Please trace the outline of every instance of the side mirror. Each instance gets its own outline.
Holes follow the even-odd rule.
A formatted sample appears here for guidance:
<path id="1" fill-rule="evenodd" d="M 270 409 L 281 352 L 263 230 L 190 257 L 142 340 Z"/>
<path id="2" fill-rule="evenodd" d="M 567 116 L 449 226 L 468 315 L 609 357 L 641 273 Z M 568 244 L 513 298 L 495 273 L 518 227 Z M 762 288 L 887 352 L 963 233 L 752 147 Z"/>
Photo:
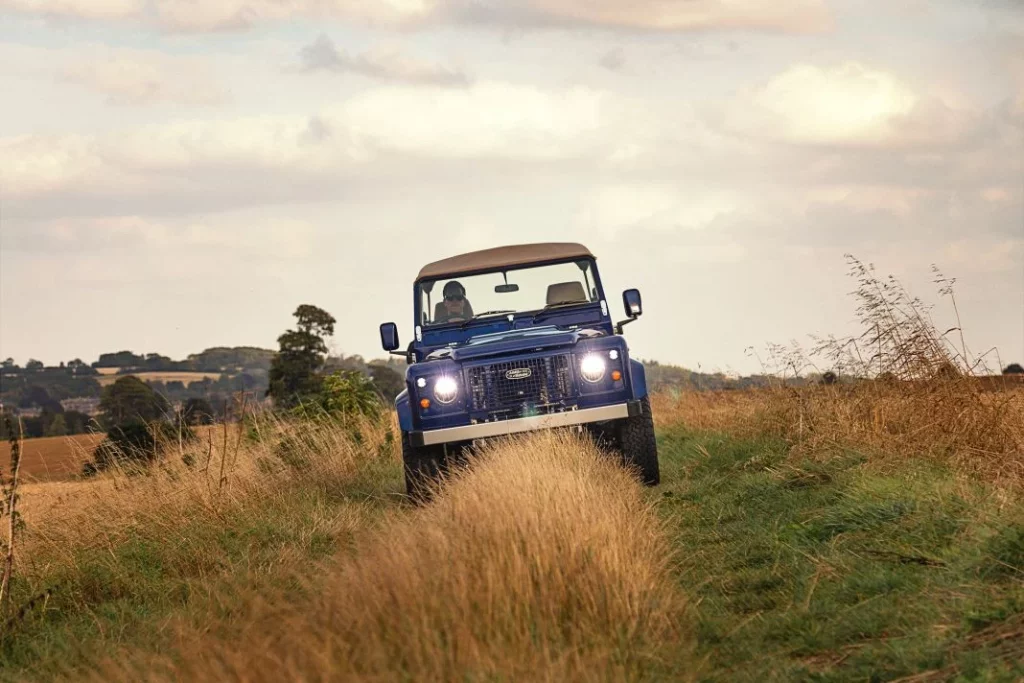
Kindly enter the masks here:
<path id="1" fill-rule="evenodd" d="M 623 292 L 623 303 L 627 317 L 632 318 L 639 317 L 642 313 L 642 302 L 639 290 L 635 289 L 628 289 Z"/>
<path id="2" fill-rule="evenodd" d="M 384 350 L 390 352 L 395 351 L 400 345 L 397 325 L 392 322 L 380 324 L 380 333 L 382 345 Z"/>

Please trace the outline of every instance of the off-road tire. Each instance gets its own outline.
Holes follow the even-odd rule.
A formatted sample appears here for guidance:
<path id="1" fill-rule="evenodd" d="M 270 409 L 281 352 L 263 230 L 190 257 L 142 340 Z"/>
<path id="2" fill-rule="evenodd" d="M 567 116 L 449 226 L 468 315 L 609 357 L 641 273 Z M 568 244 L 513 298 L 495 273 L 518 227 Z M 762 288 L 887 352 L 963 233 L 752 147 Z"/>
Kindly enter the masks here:
<path id="1" fill-rule="evenodd" d="M 656 439 L 652 413 L 648 396 L 640 399 L 641 414 L 622 420 L 619 429 L 619 441 L 625 466 L 633 468 L 638 472 L 643 483 L 648 486 L 654 486 L 660 484 L 660 474 Z"/>
<path id="2" fill-rule="evenodd" d="M 440 479 L 445 469 L 445 453 L 444 446 L 412 446 L 408 435 L 403 434 L 402 446 L 405 481 L 407 494 L 414 502 L 421 503 L 429 501 L 432 494 L 432 489 Z"/>

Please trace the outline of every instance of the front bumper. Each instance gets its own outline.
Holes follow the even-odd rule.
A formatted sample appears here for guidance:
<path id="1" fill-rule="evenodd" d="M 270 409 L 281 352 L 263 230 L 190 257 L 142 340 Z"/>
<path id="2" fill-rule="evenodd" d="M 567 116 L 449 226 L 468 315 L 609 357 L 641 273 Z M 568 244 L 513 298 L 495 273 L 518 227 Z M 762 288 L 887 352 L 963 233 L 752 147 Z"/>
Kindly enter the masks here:
<path id="1" fill-rule="evenodd" d="M 409 435 L 411 444 L 416 447 L 503 436 L 517 433 L 626 418 L 641 414 L 640 401 L 629 401 L 624 403 L 535 416 L 481 423 L 426 431 L 412 431 Z"/>

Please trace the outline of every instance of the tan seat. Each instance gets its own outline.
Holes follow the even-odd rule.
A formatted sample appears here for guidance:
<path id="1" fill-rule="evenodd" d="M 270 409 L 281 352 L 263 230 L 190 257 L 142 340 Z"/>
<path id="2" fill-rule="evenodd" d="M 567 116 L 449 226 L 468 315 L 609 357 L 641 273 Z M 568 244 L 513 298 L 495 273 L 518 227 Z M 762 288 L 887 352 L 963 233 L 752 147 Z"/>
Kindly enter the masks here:
<path id="1" fill-rule="evenodd" d="M 547 290 L 546 304 L 549 305 L 565 303 L 585 303 L 589 301 L 583 284 L 578 281 L 550 284 Z"/>

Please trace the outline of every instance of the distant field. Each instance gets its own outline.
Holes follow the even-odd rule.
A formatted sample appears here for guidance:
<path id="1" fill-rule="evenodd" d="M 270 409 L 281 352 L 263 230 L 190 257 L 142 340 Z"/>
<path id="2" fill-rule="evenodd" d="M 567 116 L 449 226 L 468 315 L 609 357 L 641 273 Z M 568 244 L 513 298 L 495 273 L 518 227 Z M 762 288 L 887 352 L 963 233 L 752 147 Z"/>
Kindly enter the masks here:
<path id="1" fill-rule="evenodd" d="M 220 379 L 222 373 L 208 372 L 168 371 L 145 372 L 130 373 L 144 381 L 153 382 L 163 382 L 180 381 L 187 385 L 192 382 L 197 382 L 208 378 L 214 381 Z M 124 375 L 116 375 L 116 369 L 110 368 L 100 368 L 100 377 L 96 380 L 103 386 L 111 384 Z"/>
<path id="2" fill-rule="evenodd" d="M 21 477 L 26 480 L 47 481 L 67 479 L 81 472 L 82 464 L 89 459 L 90 451 L 106 436 L 103 434 L 85 434 L 66 437 L 53 437 L 29 439 L 24 442 L 24 451 L 21 466 Z M 5 441 L 0 444 L 0 460 L 6 476 L 10 471 L 10 444 Z"/>
<path id="3" fill-rule="evenodd" d="M 81 473 L 83 463 L 90 459 L 93 448 L 105 438 L 105 434 L 83 434 L 65 437 L 50 437 L 27 439 L 24 443 L 24 452 L 21 467 L 21 476 L 24 480 L 42 482 L 68 480 Z M 0 464 L 6 476 L 10 471 L 10 443 L 3 440 L 0 444 Z M 219 436 L 218 427 L 197 427 L 193 429 L 199 438 L 208 439 L 208 433 L 212 431 Z"/>

